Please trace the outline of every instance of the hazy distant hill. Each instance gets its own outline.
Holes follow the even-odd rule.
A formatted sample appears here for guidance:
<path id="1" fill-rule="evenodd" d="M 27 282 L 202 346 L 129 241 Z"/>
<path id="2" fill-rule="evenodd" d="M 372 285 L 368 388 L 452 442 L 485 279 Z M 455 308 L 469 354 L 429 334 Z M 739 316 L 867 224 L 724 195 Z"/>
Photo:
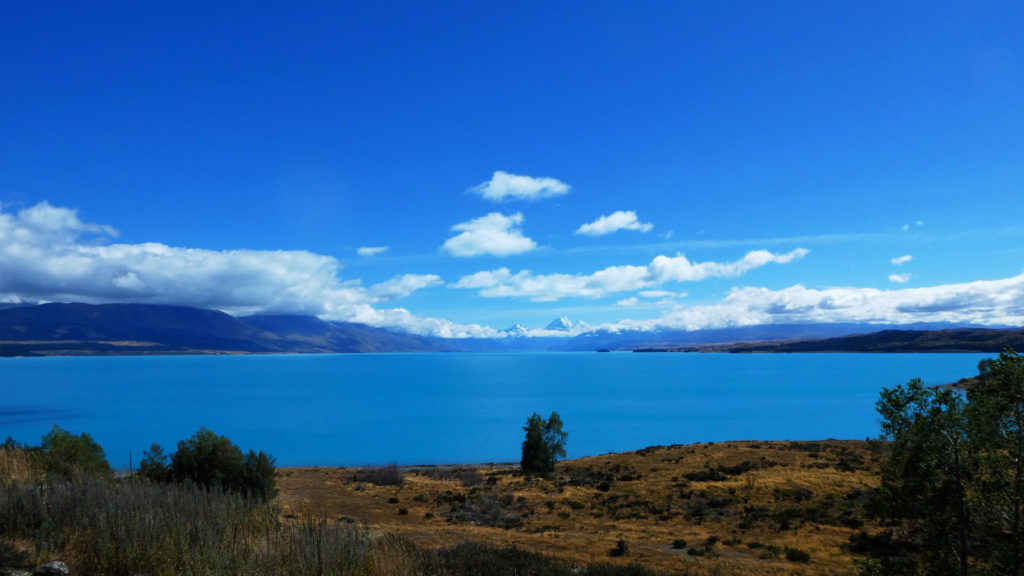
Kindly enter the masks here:
<path id="1" fill-rule="evenodd" d="M 284 345 L 298 346 L 303 344 L 313 348 L 309 351 L 330 352 L 385 352 L 408 351 L 451 351 L 454 347 L 447 346 L 440 340 L 404 333 L 394 332 L 361 324 L 351 323 L 327 322 L 312 316 L 286 315 L 258 315 L 239 318 L 239 320 L 250 326 L 266 332 L 266 338 L 279 341 Z"/>
<path id="2" fill-rule="evenodd" d="M 675 348 L 698 347 L 704 345 L 743 342 L 789 340 L 815 338 L 828 338 L 867 333 L 890 328 L 886 326 L 846 323 L 830 324 L 776 324 L 690 331 L 632 331 L 614 332 L 600 331 L 579 335 L 558 347 L 564 350 L 588 350 L 609 349 L 628 350 L 640 348 Z M 949 325 L 918 325 L 912 328 L 923 329 L 950 328 Z"/>
<path id="3" fill-rule="evenodd" d="M 314 317 L 296 316 L 257 316 L 237 318 L 222 312 L 185 307 L 137 304 L 94 305 L 75 303 L 54 303 L 0 309 L 0 355 L 108 354 L 228 353 L 394 352 L 403 351 L 449 351 L 442 341 L 355 324 L 325 322 Z"/>
<path id="4" fill-rule="evenodd" d="M 37 355 L 235 353 L 415 352 L 497 352 L 563 350 L 691 350 L 745 352 L 811 352 L 830 351 L 875 352 L 965 351 L 998 352 L 1007 344 L 1024 351 L 1024 331 L 971 328 L 952 328 L 948 325 L 915 325 L 916 330 L 878 330 L 890 327 L 855 324 L 772 325 L 699 331 L 625 332 L 593 332 L 574 337 L 531 338 L 521 334 L 492 339 L 445 339 L 420 336 L 351 323 L 327 322 L 311 316 L 285 315 L 262 315 L 237 318 L 221 312 L 186 307 L 137 304 L 92 305 L 77 303 L 0 307 L 0 356 Z M 568 320 L 558 319 L 558 326 L 568 325 Z"/>
<path id="5" fill-rule="evenodd" d="M 840 338 L 815 339 L 788 341 L 735 343 L 730 345 L 701 347 L 701 351 L 754 352 L 962 352 L 1001 352 L 1007 345 L 1017 350 L 1024 350 L 1024 329 L 1007 330 L 1003 329 L 961 328 L 955 329 L 924 331 L 920 330 L 887 330 L 866 334 L 852 335 Z"/>

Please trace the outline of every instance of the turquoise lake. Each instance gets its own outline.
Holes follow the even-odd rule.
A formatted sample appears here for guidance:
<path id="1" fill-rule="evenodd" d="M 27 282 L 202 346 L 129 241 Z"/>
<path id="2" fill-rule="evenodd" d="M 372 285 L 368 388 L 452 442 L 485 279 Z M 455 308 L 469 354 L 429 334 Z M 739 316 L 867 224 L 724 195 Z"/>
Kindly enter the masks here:
<path id="1" fill-rule="evenodd" d="M 753 439 L 765 440 L 858 439 L 878 436 L 879 427 L 874 405 L 880 390 L 918 377 L 935 386 L 976 374 L 977 363 L 991 354 L 806 354 L 568 353 L 480 354 L 463 353 L 318 355 L 0 358 L 0 437 L 36 444 L 54 423 L 75 433 L 88 432 L 104 447 L 109 461 L 119 469 L 136 462 L 153 441 L 169 451 L 203 425 L 244 448 L 269 451 L 281 466 L 315 465 L 428 464 L 518 461 L 524 422 L 531 413 L 559 412 L 569 433 L 569 458 L 668 444 Z"/>

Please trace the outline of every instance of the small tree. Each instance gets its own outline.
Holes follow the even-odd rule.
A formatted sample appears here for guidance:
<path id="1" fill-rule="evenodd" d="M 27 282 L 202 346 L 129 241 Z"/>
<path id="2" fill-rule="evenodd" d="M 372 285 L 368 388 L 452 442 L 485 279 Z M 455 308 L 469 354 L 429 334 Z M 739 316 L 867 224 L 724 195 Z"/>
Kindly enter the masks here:
<path id="1" fill-rule="evenodd" d="M 557 461 L 566 456 L 566 446 L 568 434 L 562 430 L 563 423 L 557 412 L 553 412 L 547 421 L 535 412 L 527 419 L 527 425 L 522 429 L 527 433 L 522 445 L 521 469 L 525 472 L 543 474 L 552 472 Z"/>
<path id="2" fill-rule="evenodd" d="M 178 442 L 178 448 L 171 460 L 170 476 L 177 481 L 191 481 L 208 488 L 217 487 L 227 490 L 241 492 L 263 498 L 271 498 L 276 495 L 274 458 L 262 451 L 258 453 L 250 451 L 247 456 L 226 437 L 220 436 L 205 428 L 201 428 L 191 438 Z"/>
<path id="3" fill-rule="evenodd" d="M 89 434 L 85 433 L 76 436 L 54 424 L 50 432 L 44 436 L 39 450 L 42 457 L 43 465 L 47 472 L 69 478 L 78 474 L 110 475 L 111 470 L 103 449 Z"/>
<path id="4" fill-rule="evenodd" d="M 139 466 L 139 475 L 150 480 L 158 482 L 166 482 L 170 477 L 170 470 L 168 466 L 168 457 L 159 444 L 153 443 L 148 451 L 143 451 L 144 457 Z"/>

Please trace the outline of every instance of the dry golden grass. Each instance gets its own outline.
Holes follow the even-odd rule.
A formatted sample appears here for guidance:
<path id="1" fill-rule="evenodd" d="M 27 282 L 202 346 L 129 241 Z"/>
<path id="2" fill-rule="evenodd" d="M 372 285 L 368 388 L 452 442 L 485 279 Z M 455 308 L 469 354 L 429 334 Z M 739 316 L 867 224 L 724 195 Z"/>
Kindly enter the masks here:
<path id="1" fill-rule="evenodd" d="M 6 446 L 0 446 L 0 484 L 9 485 L 13 482 L 24 482 L 38 479 L 42 477 L 42 471 L 32 454 L 22 450 Z"/>
<path id="2" fill-rule="evenodd" d="M 862 522 L 865 493 L 878 484 L 877 458 L 870 443 L 853 441 L 806 442 L 737 442 L 648 448 L 641 451 L 584 458 L 560 464 L 556 473 L 546 478 L 524 476 L 514 468 L 405 468 L 403 485 L 381 486 L 356 479 L 358 470 L 341 468 L 295 468 L 278 470 L 279 501 L 285 517 L 325 516 L 335 521 L 366 524 L 383 533 L 399 534 L 426 548 L 446 547 L 469 541 L 496 546 L 512 546 L 578 562 L 638 563 L 655 570 L 701 574 L 854 574 L 853 557 L 843 547 Z M 787 560 L 785 549 L 798 549 L 810 555 L 809 562 Z M 615 558 L 608 553 L 622 539 L 629 553 Z"/>

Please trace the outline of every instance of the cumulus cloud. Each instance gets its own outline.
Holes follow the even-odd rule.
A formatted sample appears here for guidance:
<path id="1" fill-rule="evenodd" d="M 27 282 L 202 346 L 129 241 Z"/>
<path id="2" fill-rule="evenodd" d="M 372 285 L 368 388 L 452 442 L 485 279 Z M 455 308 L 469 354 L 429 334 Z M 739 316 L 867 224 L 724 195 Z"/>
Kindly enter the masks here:
<path id="1" fill-rule="evenodd" d="M 640 302 L 636 297 L 630 297 L 625 299 L 620 300 L 617 302 L 617 306 L 622 307 L 633 307 L 637 306 Z"/>
<path id="2" fill-rule="evenodd" d="M 556 179 L 547 177 L 537 178 L 512 174 L 500 170 L 495 171 L 491 179 L 470 189 L 470 191 L 476 193 L 489 200 L 497 202 L 514 199 L 534 200 L 565 195 L 569 192 L 570 186 Z"/>
<path id="3" fill-rule="evenodd" d="M 891 273 L 888 278 L 890 282 L 899 283 L 906 283 L 911 279 L 911 275 L 908 273 L 901 274 Z"/>
<path id="4" fill-rule="evenodd" d="M 367 321 L 370 325 L 396 327 L 420 334 L 490 334 L 494 331 L 480 326 L 461 326 L 441 320 L 417 317 L 403 310 L 376 310 L 372 304 L 403 298 L 415 291 L 441 284 L 440 276 L 406 274 L 368 288 L 339 279 L 341 265 L 335 258 L 304 251 L 214 250 L 174 247 L 156 243 L 108 243 L 118 232 L 110 227 L 81 222 L 76 211 L 41 203 L 13 214 L 0 208 L 0 302 L 76 301 L 90 303 L 126 302 L 182 305 L 221 310 L 236 315 L 260 313 L 294 313 L 315 315 L 328 320 Z"/>
<path id="5" fill-rule="evenodd" d="M 803 248 L 799 248 L 784 254 L 777 254 L 764 250 L 757 250 L 749 252 L 741 259 L 733 262 L 725 263 L 708 262 L 692 263 L 683 255 L 679 253 L 674 257 L 660 256 L 656 257 L 649 266 L 652 275 L 656 283 L 671 281 L 679 282 L 698 281 L 711 277 L 737 277 L 753 269 L 772 263 L 785 264 L 805 256 L 809 251 Z"/>
<path id="6" fill-rule="evenodd" d="M 621 230 L 634 230 L 646 233 L 653 229 L 653 224 L 640 222 L 634 211 L 617 211 L 609 215 L 605 215 L 592 222 L 581 225 L 574 233 L 578 235 L 599 236 L 609 234 Z"/>
<path id="7" fill-rule="evenodd" d="M 699 281 L 709 277 L 735 277 L 755 268 L 771 263 L 788 263 L 809 253 L 806 249 L 800 248 L 784 254 L 776 254 L 763 250 L 751 251 L 738 261 L 724 263 L 708 262 L 692 263 L 681 254 L 674 257 L 659 256 L 646 266 L 612 266 L 587 275 L 557 274 L 535 274 L 527 269 L 513 274 L 508 268 L 479 272 L 463 277 L 450 287 L 462 289 L 477 289 L 481 296 L 490 298 L 505 297 L 521 297 L 540 302 L 572 297 L 597 298 L 614 293 L 646 289 L 665 282 Z"/>
<path id="8" fill-rule="evenodd" d="M 442 248 L 454 256 L 465 257 L 472 257 L 486 254 L 500 256 L 512 255 L 534 250 L 537 246 L 533 240 L 524 236 L 519 228 L 523 221 L 523 213 L 516 213 L 509 216 L 496 212 L 453 226 L 452 230 L 462 233 L 447 240 Z"/>
<path id="9" fill-rule="evenodd" d="M 370 257 L 382 254 L 389 250 L 389 246 L 367 246 L 365 247 L 359 247 L 357 250 L 357 254 L 362 257 Z"/>
<path id="10" fill-rule="evenodd" d="M 798 285 L 779 290 L 755 287 L 734 288 L 723 301 L 715 304 L 675 309 L 654 320 L 625 320 L 592 328 L 609 331 L 670 329 L 691 330 L 782 323 L 834 323 L 841 322 L 887 324 L 904 324 L 922 322 L 970 323 L 984 325 L 1024 325 L 1024 273 L 1013 278 L 914 288 L 883 290 L 870 288 L 838 287 L 817 290 Z"/>
<path id="11" fill-rule="evenodd" d="M 901 256 L 892 258 L 891 261 L 892 264 L 898 266 L 906 263 L 912 261 L 912 256 L 908 254 Z"/>

